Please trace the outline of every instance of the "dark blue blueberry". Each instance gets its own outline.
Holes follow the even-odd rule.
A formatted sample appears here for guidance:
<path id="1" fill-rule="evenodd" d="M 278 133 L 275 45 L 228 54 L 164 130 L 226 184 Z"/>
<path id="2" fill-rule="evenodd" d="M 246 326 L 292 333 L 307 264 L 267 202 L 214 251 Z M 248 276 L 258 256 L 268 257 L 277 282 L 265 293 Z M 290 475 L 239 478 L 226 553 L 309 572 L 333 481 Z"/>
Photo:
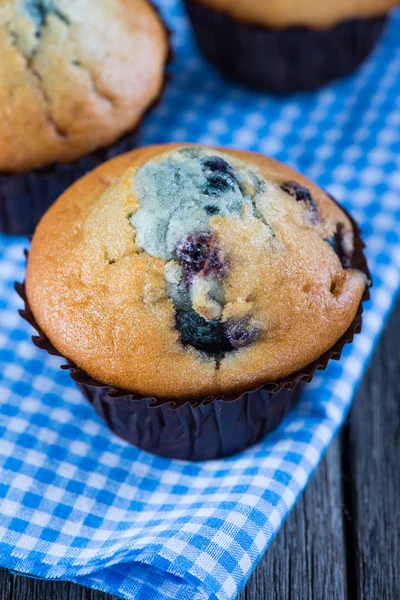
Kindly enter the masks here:
<path id="1" fill-rule="evenodd" d="M 220 321 L 208 321 L 192 310 L 178 310 L 176 313 L 176 326 L 181 335 L 181 340 L 184 345 L 190 345 L 197 349 L 206 353 L 217 357 L 221 357 L 226 353 L 248 346 L 258 339 L 260 333 L 256 328 L 249 326 L 245 319 L 223 323 Z"/>
<path id="2" fill-rule="evenodd" d="M 207 353 L 211 355 L 221 355 L 226 352 L 234 350 L 225 334 L 223 324 L 219 321 L 207 321 L 193 310 L 178 310 L 176 313 L 176 326 L 181 335 L 181 340 L 184 345 L 190 345 L 199 350 Z"/>
<path id="3" fill-rule="evenodd" d="M 314 221 L 318 221 L 318 208 L 316 203 L 311 194 L 310 190 L 294 181 L 291 181 L 281 184 L 281 189 L 296 199 L 296 201 L 304 202 L 308 207 Z"/>
<path id="4" fill-rule="evenodd" d="M 204 195 L 218 195 L 220 194 L 236 188 L 237 184 L 236 180 L 225 174 L 224 173 L 214 172 L 207 177 L 207 181 L 203 191 Z"/>
<path id="5" fill-rule="evenodd" d="M 29 15 L 31 19 L 39 29 L 43 25 L 46 19 L 48 12 L 47 7 L 42 0 L 25 0 L 24 5 L 26 11 Z"/>
<path id="6" fill-rule="evenodd" d="M 344 244 L 343 238 L 345 230 L 344 224 L 339 222 L 337 224 L 335 233 L 331 237 L 326 240 L 332 248 L 340 260 L 343 268 L 346 269 L 351 267 L 351 257 L 345 249 Z"/>
<path id="7" fill-rule="evenodd" d="M 285 183 L 281 184 L 281 188 L 287 193 L 296 198 L 297 201 L 303 201 L 310 202 L 312 201 L 312 197 L 309 189 L 302 186 L 296 182 L 290 181 Z"/>
<path id="8" fill-rule="evenodd" d="M 61 13 L 51 0 L 24 0 L 24 6 L 26 11 L 38 30 L 42 27 L 46 20 L 48 14 L 50 13 L 54 14 L 61 20 L 65 23 L 69 24 L 67 17 Z"/>
<path id="9" fill-rule="evenodd" d="M 193 275 L 201 272 L 206 276 L 211 274 L 222 275 L 226 267 L 226 262 L 223 258 L 218 245 L 218 241 L 215 235 L 209 232 L 195 232 L 187 237 L 184 241 L 177 246 L 176 251 L 176 255 L 178 259 L 184 266 L 187 279 Z"/>
<path id="10" fill-rule="evenodd" d="M 208 205 L 204 207 L 206 208 L 205 209 L 206 213 L 210 215 L 214 215 L 219 213 L 219 209 L 217 206 L 213 205 Z"/>
<path id="11" fill-rule="evenodd" d="M 234 349 L 237 349 L 245 347 L 257 340 L 260 334 L 259 330 L 251 326 L 246 319 L 241 319 L 237 321 L 227 321 L 224 325 L 225 335 Z"/>
<path id="12" fill-rule="evenodd" d="M 217 172 L 222 173 L 228 175 L 234 179 L 236 179 L 236 173 L 229 163 L 220 157 L 216 156 L 211 156 L 213 157 L 208 157 L 203 161 L 203 165 L 212 172 Z"/>
<path id="13" fill-rule="evenodd" d="M 207 177 L 207 182 L 203 192 L 207 195 L 217 195 L 226 191 L 235 189 L 238 185 L 238 179 L 235 170 L 223 159 L 217 156 L 207 158 L 203 161 L 203 165 L 206 171 Z"/>

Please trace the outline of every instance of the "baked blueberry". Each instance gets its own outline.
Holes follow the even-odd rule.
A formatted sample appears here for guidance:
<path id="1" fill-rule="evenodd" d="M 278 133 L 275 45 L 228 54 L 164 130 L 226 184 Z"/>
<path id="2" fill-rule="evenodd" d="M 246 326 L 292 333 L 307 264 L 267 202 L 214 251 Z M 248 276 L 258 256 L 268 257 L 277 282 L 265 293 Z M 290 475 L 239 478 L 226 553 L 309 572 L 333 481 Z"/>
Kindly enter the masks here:
<path id="1" fill-rule="evenodd" d="M 51 0 L 25 0 L 24 7 L 29 16 L 34 23 L 37 29 L 37 34 L 39 34 L 40 28 L 44 25 L 49 13 L 55 14 L 60 20 L 69 25 L 69 21 L 66 16 L 59 11 L 59 10 Z"/>
<path id="2" fill-rule="evenodd" d="M 45 3 L 43 0 L 25 0 L 24 7 L 29 16 L 38 28 L 42 26 L 46 19 L 48 13 L 50 1 Z"/>
<path id="3" fill-rule="evenodd" d="M 206 184 L 204 190 L 204 194 L 209 195 L 217 195 L 230 189 L 235 189 L 236 185 L 236 181 L 229 176 L 218 172 L 213 172 L 207 179 Z"/>
<path id="4" fill-rule="evenodd" d="M 195 232 L 187 237 L 176 249 L 176 255 L 179 261 L 182 262 L 187 276 L 189 277 L 201 272 L 206 277 L 213 274 L 218 276 L 222 275 L 226 267 L 226 263 L 221 254 L 216 236 L 212 233 L 208 232 Z"/>
<path id="5" fill-rule="evenodd" d="M 310 212 L 313 221 L 318 221 L 318 208 L 316 203 L 309 189 L 301 185 L 294 181 L 289 181 L 281 184 L 281 189 L 296 199 L 296 201 L 303 202 L 306 204 Z"/>
<path id="6" fill-rule="evenodd" d="M 229 163 L 222 158 L 217 156 L 206 157 L 202 164 L 212 172 L 217 172 L 222 173 L 228 175 L 236 180 L 236 175 L 235 171 L 229 164 Z"/>
<path id="7" fill-rule="evenodd" d="M 205 208 L 206 213 L 209 215 L 214 215 L 219 213 L 219 210 L 217 206 L 213 205 L 206 205 Z"/>
<path id="8" fill-rule="evenodd" d="M 233 348 L 237 349 L 248 346 L 258 339 L 259 335 L 259 330 L 249 324 L 247 319 L 241 319 L 237 321 L 227 321 L 224 325 L 225 334 L 230 343 Z"/>
<path id="9" fill-rule="evenodd" d="M 347 269 L 351 267 L 351 256 L 345 247 L 344 237 L 345 229 L 344 224 L 339 222 L 336 227 L 336 231 L 327 241 L 339 258 L 343 268 Z"/>
<path id="10" fill-rule="evenodd" d="M 207 180 L 205 185 L 204 192 L 207 195 L 214 194 L 212 195 L 217 195 L 230 189 L 234 190 L 238 185 L 238 181 L 235 170 L 229 165 L 229 163 L 220 157 L 216 156 L 212 156 L 204 160 L 203 164 L 206 169 Z"/>
<path id="11" fill-rule="evenodd" d="M 190 345 L 197 349 L 212 355 L 220 355 L 233 349 L 225 333 L 223 325 L 220 320 L 212 321 L 208 321 L 202 317 L 193 310 L 176 310 L 176 326 L 181 335 L 181 340 L 184 345 Z"/>

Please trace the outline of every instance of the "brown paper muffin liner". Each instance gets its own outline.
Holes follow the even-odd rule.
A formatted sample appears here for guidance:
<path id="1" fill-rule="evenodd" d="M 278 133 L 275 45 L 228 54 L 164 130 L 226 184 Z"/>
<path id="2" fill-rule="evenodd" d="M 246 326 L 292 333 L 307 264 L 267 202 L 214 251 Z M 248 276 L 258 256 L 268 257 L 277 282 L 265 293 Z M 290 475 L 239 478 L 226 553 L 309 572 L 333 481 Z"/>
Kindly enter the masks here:
<path id="1" fill-rule="evenodd" d="M 371 284 L 371 277 L 363 251 L 364 247 L 357 224 L 347 212 L 354 229 L 354 253 L 351 260 L 351 267 L 364 272 L 368 281 L 362 300 L 352 323 L 343 336 L 325 353 L 306 367 L 276 382 L 268 382 L 256 388 L 233 394 L 203 397 L 195 399 L 181 399 L 148 397 L 106 385 L 96 380 L 68 359 L 61 368 L 70 370 L 70 374 L 99 415 L 113 432 L 129 442 L 142 449 L 164 457 L 186 460 L 206 460 L 232 455 L 256 443 L 277 426 L 294 405 L 300 394 L 303 385 L 310 382 L 317 370 L 324 370 L 330 360 L 339 360 L 344 346 L 352 341 L 355 334 L 360 333 L 362 322 L 362 303 L 369 299 L 369 288 Z M 24 284 L 16 283 L 16 290 L 24 302 L 25 308 L 19 311 L 22 317 L 37 330 L 38 335 L 32 337 L 33 343 L 50 354 L 65 358 L 54 346 L 38 325 L 29 305 Z"/>
<path id="2" fill-rule="evenodd" d="M 141 125 L 146 116 L 160 103 L 170 76 L 166 71 L 173 59 L 173 54 L 171 42 L 171 33 L 164 23 L 158 10 L 153 6 L 166 32 L 168 41 L 168 53 L 165 65 L 164 80 L 159 95 L 148 107 L 133 130 L 125 134 L 118 140 L 110 146 L 96 150 L 71 163 L 57 163 L 38 169 L 23 173 L 5 173 L 0 171 L 0 233 L 19 235 L 32 235 L 41 218 L 54 201 L 71 185 L 86 173 L 92 170 L 102 163 L 118 155 L 133 150 L 137 145 L 137 139 Z"/>
<path id="3" fill-rule="evenodd" d="M 329 29 L 319 30 L 300 26 L 277 29 L 240 22 L 221 11 L 211 8 L 196 0 L 185 0 L 187 12 L 192 24 L 197 43 L 204 56 L 219 70 L 230 78 L 251 87 L 278 94 L 288 94 L 318 88 L 334 80 L 350 74 L 366 59 L 379 39 L 384 29 L 387 18 L 383 16 L 374 18 L 357 18 L 345 21 Z"/>

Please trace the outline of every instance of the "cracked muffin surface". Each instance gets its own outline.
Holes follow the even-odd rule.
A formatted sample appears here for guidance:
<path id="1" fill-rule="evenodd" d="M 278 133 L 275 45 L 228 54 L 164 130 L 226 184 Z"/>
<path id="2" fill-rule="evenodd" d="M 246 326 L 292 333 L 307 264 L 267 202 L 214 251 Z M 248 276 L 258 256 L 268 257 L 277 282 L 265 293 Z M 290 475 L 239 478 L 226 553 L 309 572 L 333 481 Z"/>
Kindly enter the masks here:
<path id="1" fill-rule="evenodd" d="M 0 171 L 15 172 L 41 167 L 54 162 L 70 162 L 100 147 L 110 145 L 123 134 L 136 126 L 146 110 L 160 95 L 164 79 L 164 68 L 168 52 L 167 33 L 155 10 L 146 0 L 11 0 L 0 0 Z"/>
<path id="2" fill-rule="evenodd" d="M 36 230 L 28 260 L 26 287 L 29 303 L 40 327 L 59 351 L 100 382 L 140 394 L 167 398 L 194 397 L 241 392 L 286 376 L 310 364 L 335 344 L 348 328 L 356 315 L 367 282 L 364 274 L 351 268 L 353 229 L 348 217 L 325 192 L 292 169 L 274 160 L 252 153 L 190 145 L 166 145 L 141 148 L 105 163 L 70 187 L 50 209 Z"/>

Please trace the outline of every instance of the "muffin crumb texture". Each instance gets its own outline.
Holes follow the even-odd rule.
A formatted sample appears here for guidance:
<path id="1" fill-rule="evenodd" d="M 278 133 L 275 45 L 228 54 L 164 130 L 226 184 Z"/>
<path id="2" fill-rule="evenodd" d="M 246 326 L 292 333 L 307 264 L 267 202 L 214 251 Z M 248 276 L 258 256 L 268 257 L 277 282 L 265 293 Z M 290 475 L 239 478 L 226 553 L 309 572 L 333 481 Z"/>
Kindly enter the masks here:
<path id="1" fill-rule="evenodd" d="M 98 148 L 110 145 L 124 133 L 135 127 L 145 111 L 160 95 L 164 77 L 164 68 L 168 51 L 168 42 L 166 32 L 158 16 L 147 0 L 133 0 L 128 3 L 121 0 L 81 0 L 77 3 L 69 0 L 3 0 L 0 4 L 0 51 L 2 58 L 0 65 L 0 170 L 7 172 L 26 171 L 56 162 L 70 162 Z"/>
<path id="2" fill-rule="evenodd" d="M 351 268 L 354 247 L 352 226 L 345 214 L 327 194 L 299 174 L 277 162 L 255 154 L 195 146 L 168 146 L 144 148 L 102 165 L 67 191 L 44 217 L 34 237 L 28 263 L 27 294 L 36 319 L 58 350 L 102 383 L 145 394 L 168 398 L 237 393 L 269 381 L 276 381 L 308 365 L 335 344 L 353 322 L 367 283 L 363 274 Z"/>

